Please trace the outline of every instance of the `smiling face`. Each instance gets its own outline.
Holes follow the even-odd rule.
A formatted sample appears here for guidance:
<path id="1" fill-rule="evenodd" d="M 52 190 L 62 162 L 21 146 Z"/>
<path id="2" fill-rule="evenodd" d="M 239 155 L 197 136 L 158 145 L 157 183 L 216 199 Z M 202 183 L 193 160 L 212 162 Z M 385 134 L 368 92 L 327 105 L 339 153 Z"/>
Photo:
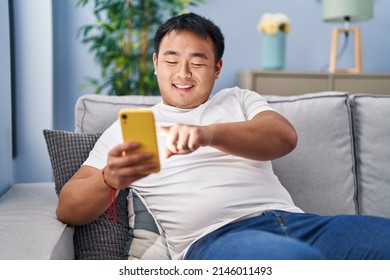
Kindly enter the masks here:
<path id="1" fill-rule="evenodd" d="M 213 42 L 210 38 L 203 38 L 189 31 L 175 30 L 164 36 L 161 42 L 158 54 L 154 54 L 153 60 L 161 95 L 163 99 L 164 104 L 181 108 L 194 108 L 207 101 L 211 93 L 215 81 L 219 76 L 222 66 L 222 59 L 215 63 L 215 54 Z"/>

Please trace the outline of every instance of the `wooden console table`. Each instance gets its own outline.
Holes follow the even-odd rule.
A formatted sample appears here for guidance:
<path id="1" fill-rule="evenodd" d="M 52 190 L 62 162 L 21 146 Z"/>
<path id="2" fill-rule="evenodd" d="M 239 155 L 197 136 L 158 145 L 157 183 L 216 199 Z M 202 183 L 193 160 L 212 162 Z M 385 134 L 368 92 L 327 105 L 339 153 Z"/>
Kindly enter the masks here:
<path id="1" fill-rule="evenodd" d="M 364 93 L 390 95 L 390 73 L 372 74 L 368 74 L 364 73 L 360 74 L 333 73 L 297 72 L 273 71 L 246 71 L 239 73 L 238 82 L 239 87 L 249 89 L 265 95 L 281 95 L 285 96 L 319 92 L 324 91 L 339 91 L 351 93 Z"/>

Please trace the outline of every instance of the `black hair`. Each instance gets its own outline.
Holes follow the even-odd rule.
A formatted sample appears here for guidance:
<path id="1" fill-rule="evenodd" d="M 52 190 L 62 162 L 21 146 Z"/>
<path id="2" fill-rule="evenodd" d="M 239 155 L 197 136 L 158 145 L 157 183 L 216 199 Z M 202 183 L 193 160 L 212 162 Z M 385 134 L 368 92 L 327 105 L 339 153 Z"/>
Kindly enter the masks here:
<path id="1" fill-rule="evenodd" d="M 155 34 L 154 38 L 154 42 L 155 52 L 158 55 L 160 45 L 161 41 L 165 35 L 175 30 L 180 30 L 189 31 L 199 36 L 206 38 L 210 37 L 213 42 L 215 51 L 215 59 L 217 63 L 222 58 L 224 51 L 225 46 L 224 43 L 224 37 L 219 27 L 215 25 L 212 21 L 204 17 L 194 13 L 187 13 L 169 19 L 163 24 L 159 27 Z"/>

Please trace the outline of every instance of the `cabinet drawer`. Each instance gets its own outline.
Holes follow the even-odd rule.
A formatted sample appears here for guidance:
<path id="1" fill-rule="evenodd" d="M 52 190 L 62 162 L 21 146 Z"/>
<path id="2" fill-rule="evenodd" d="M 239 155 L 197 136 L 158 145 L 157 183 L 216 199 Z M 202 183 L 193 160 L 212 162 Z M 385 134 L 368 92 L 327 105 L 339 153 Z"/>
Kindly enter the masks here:
<path id="1" fill-rule="evenodd" d="M 255 90 L 261 94 L 272 95 L 297 95 L 307 93 L 317 92 L 329 90 L 328 81 L 327 77 L 322 78 L 318 77 L 308 77 L 290 77 L 286 76 L 276 77 L 265 77 L 257 76 L 255 80 Z"/>
<path id="2" fill-rule="evenodd" d="M 375 77 L 353 78 L 344 77 L 342 78 L 335 78 L 334 83 L 334 89 L 337 91 L 346 91 L 352 93 L 362 93 L 379 94 L 390 95 L 390 77 L 377 78 Z"/>

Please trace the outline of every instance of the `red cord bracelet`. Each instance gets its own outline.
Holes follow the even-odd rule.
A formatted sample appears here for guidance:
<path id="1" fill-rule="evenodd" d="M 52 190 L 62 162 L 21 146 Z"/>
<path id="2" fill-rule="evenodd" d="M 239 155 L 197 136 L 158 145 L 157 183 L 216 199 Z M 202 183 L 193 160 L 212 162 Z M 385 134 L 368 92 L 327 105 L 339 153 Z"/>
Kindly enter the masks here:
<path id="1" fill-rule="evenodd" d="M 116 203 L 116 195 L 117 189 L 116 189 L 109 184 L 108 183 L 105 177 L 105 166 L 102 171 L 102 175 L 104 183 L 109 187 L 109 205 L 107 214 L 107 218 L 108 220 L 112 219 L 113 223 L 115 223 L 115 225 L 117 220 Z"/>

